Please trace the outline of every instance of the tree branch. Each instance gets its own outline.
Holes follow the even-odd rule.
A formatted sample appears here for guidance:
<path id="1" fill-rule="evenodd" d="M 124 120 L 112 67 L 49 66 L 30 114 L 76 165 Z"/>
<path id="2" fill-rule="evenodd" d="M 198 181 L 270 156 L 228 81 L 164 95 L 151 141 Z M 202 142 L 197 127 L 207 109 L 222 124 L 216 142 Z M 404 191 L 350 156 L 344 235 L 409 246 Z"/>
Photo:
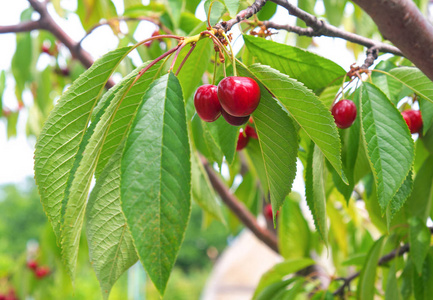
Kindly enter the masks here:
<path id="1" fill-rule="evenodd" d="M 34 10 L 39 13 L 40 17 L 38 21 L 29 21 L 14 25 L 0 26 L 0 34 L 26 32 L 39 29 L 40 30 L 45 30 L 51 33 L 62 43 L 68 48 L 72 56 L 77 59 L 88 69 L 94 62 L 90 54 L 82 48 L 79 43 L 75 42 L 54 20 L 48 12 L 47 7 L 47 1 L 28 0 Z M 116 84 L 110 79 L 105 86 L 109 88 Z"/>
<path id="2" fill-rule="evenodd" d="M 336 27 L 326 23 L 315 16 L 310 14 L 295 6 L 286 0 L 270 0 L 273 2 L 287 9 L 290 15 L 292 15 L 304 21 L 309 28 L 302 29 L 295 26 L 285 25 L 278 25 L 272 22 L 271 24 L 277 26 L 270 28 L 283 29 L 290 31 L 294 30 L 293 32 L 303 35 L 310 36 L 324 36 L 341 38 L 354 43 L 362 45 L 368 48 L 375 48 L 381 52 L 391 53 L 397 55 L 403 55 L 399 49 L 391 45 L 376 41 L 367 38 L 353 33 L 347 32 Z M 377 0 L 370 0 L 373 1 Z"/>
<path id="3" fill-rule="evenodd" d="M 255 217 L 249 211 L 229 190 L 227 187 L 217 175 L 208 162 L 203 156 L 200 156 L 201 161 L 206 171 L 211 183 L 215 190 L 220 196 L 223 201 L 236 216 L 241 220 L 243 224 L 253 232 L 258 239 L 259 239 L 277 253 L 279 253 L 277 240 L 276 236 L 265 228 L 261 227 L 257 222 Z"/>
<path id="4" fill-rule="evenodd" d="M 214 26 L 218 29 L 222 29 L 226 32 L 230 30 L 234 25 L 240 22 L 245 19 L 249 18 L 255 14 L 259 12 L 266 3 L 269 0 L 255 0 L 255 1 L 252 5 L 241 11 L 237 14 L 235 18 L 230 20 L 226 22 L 224 21 L 219 23 Z"/>
<path id="5" fill-rule="evenodd" d="M 359 5 L 363 10 L 369 14 L 378 27 L 383 36 L 399 48 L 404 55 L 412 62 L 428 77 L 433 81 L 433 26 L 422 14 L 418 9 L 412 0 L 353 0 L 353 2 Z"/>
<path id="6" fill-rule="evenodd" d="M 28 22 L 24 22 L 14 25 L 10 25 L 0 26 L 0 34 L 7 33 L 12 33 L 27 32 L 39 29 L 41 29 L 40 24 L 38 21 L 26 21 Z"/>
<path id="7" fill-rule="evenodd" d="M 392 260 L 397 257 L 401 256 L 406 253 L 410 251 L 410 247 L 409 244 L 404 244 L 403 246 L 399 248 L 394 250 L 387 254 L 381 257 L 378 262 L 378 266 L 381 266 Z M 350 283 L 360 275 L 360 271 L 355 273 L 345 278 L 338 278 L 338 280 L 343 280 L 344 282 L 342 286 L 341 286 L 333 293 L 334 295 L 343 297 L 344 296 L 345 288 L 350 286 Z M 433 234 L 433 227 L 429 227 L 431 234 Z"/>

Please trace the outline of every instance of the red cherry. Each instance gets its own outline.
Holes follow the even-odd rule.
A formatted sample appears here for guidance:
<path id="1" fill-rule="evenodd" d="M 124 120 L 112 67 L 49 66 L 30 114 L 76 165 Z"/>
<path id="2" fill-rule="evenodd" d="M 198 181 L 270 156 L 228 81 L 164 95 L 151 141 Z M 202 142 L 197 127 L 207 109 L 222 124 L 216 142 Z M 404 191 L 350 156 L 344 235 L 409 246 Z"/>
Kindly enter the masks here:
<path id="1" fill-rule="evenodd" d="M 40 279 L 46 277 L 50 272 L 50 271 L 49 267 L 43 266 L 42 267 L 38 267 L 35 271 L 35 274 L 38 279 Z"/>
<path id="2" fill-rule="evenodd" d="M 0 300 L 7 300 L 7 296 L 2 294 L 0 294 Z"/>
<path id="3" fill-rule="evenodd" d="M 196 109 L 197 113 L 202 120 L 208 122 L 212 122 L 218 119 L 221 114 L 221 106 L 217 94 L 217 86 L 213 85 L 201 85 L 197 90 L 194 96 L 194 105 Z"/>
<path id="4" fill-rule="evenodd" d="M 224 78 L 218 85 L 218 98 L 224 110 L 231 115 L 237 117 L 242 117 L 249 116 L 256 109 L 259 104 L 261 95 L 259 86 L 253 79 L 246 77 L 237 77 L 233 76 Z"/>
<path id="5" fill-rule="evenodd" d="M 410 119 L 410 124 L 406 121 L 406 123 L 407 123 L 411 133 L 420 133 L 423 126 L 423 122 L 422 118 L 421 113 L 420 111 L 410 109 L 402 112 L 403 118 L 406 120 L 407 118 Z"/>
<path id="6" fill-rule="evenodd" d="M 332 114 L 334 117 L 337 127 L 344 129 L 350 127 L 353 123 L 355 120 L 357 115 L 357 111 L 356 106 L 351 100 L 343 99 L 338 102 L 333 106 L 332 110 Z"/>
<path id="7" fill-rule="evenodd" d="M 249 116 L 243 117 L 236 117 L 229 114 L 223 109 L 221 109 L 221 113 L 225 120 L 230 124 L 234 126 L 240 126 L 248 122 Z"/>
<path id="8" fill-rule="evenodd" d="M 250 117 L 249 119 L 249 123 L 253 124 L 253 117 Z"/>
<path id="9" fill-rule="evenodd" d="M 271 204 L 267 204 L 264 208 L 264 212 L 265 218 L 271 221 L 272 219 L 273 221 L 273 215 L 272 206 Z M 277 218 L 279 214 L 279 211 L 277 211 L 276 216 Z"/>
<path id="10" fill-rule="evenodd" d="M 38 263 L 36 261 L 32 260 L 31 260 L 27 262 L 27 266 L 29 269 L 36 270 L 38 266 Z"/>
<path id="11" fill-rule="evenodd" d="M 237 142 L 236 151 L 239 151 L 245 148 L 247 145 L 249 141 L 249 137 L 241 130 L 239 134 L 238 140 Z"/>
<path id="12" fill-rule="evenodd" d="M 402 115 L 406 123 L 409 128 L 410 129 L 412 125 L 411 124 L 411 119 L 409 115 L 407 113 L 403 112 L 402 111 Z"/>
<path id="13" fill-rule="evenodd" d="M 245 129 L 245 132 L 247 136 L 255 139 L 258 139 L 258 136 L 254 128 L 248 125 L 247 125 Z"/>

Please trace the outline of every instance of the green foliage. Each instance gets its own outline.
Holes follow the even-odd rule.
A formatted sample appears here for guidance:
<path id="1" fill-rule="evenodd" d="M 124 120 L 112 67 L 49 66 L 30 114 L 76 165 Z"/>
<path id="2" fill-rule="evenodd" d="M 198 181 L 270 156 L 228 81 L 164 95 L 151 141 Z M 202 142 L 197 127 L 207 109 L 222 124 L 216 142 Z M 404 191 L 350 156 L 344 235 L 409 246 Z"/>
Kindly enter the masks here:
<path id="1" fill-rule="evenodd" d="M 245 226 L 232 211 L 247 214 L 247 226 L 255 225 L 252 218 L 261 216 L 267 201 L 272 205 L 274 227 L 280 253 L 285 260 L 264 274 L 254 294 L 254 299 L 334 299 L 333 292 L 341 287 L 342 281 L 332 280 L 327 290 L 320 284 L 322 260 L 313 258 L 324 257 L 337 276 L 350 276 L 355 267 L 361 274 L 348 284 L 356 299 L 430 299 L 433 276 L 433 259 L 427 218 L 433 216 L 433 83 L 407 60 L 394 56 L 379 63 L 368 77 L 350 78 L 352 84 L 346 87 L 345 68 L 326 58 L 290 44 L 306 47 L 313 44 L 311 38 L 288 35 L 285 43 L 279 43 L 283 38 L 263 37 L 260 21 L 268 20 L 277 12 L 277 5 L 269 0 L 257 16 L 239 25 L 242 31 L 256 30 L 242 36 L 245 43 L 234 62 L 227 46 L 214 56 L 217 47 L 206 33 L 208 23 L 198 19 L 199 0 L 171 0 L 151 1 L 147 6 L 136 0 L 124 0 L 124 12 L 111 0 L 79 0 L 76 11 L 66 11 L 60 1 L 53 0 L 54 9 L 62 16 L 75 14 L 86 31 L 105 20 L 119 40 L 119 48 L 104 55 L 86 71 L 74 60 L 57 47 L 55 37 L 45 32 L 23 33 L 16 36 L 17 46 L 9 72 L 0 71 L 0 112 L 9 136 L 16 135 L 21 113 L 5 109 L 2 96 L 10 76 L 14 78 L 18 103 L 22 104 L 23 95 L 32 95 L 34 105 L 23 108 L 29 112 L 28 134 L 39 135 L 35 155 L 35 178 L 38 184 L 42 205 L 54 231 L 46 232 L 41 244 L 45 254 L 40 258 L 57 270 L 39 289 L 34 281 L 19 294 L 42 299 L 58 298 L 69 299 L 72 292 L 69 277 L 76 278 L 77 298 L 91 299 L 96 293 L 98 280 L 104 299 L 125 299 L 126 270 L 140 260 L 154 286 L 147 288 L 148 295 L 170 299 L 197 299 L 214 255 L 225 249 L 227 234 L 237 235 Z M 195 113 L 193 95 L 198 86 L 221 80 L 223 76 L 234 74 L 233 65 L 242 76 L 252 77 L 260 86 L 261 100 L 248 125 L 256 131 L 258 139 L 251 137 L 245 150 L 236 151 L 240 126 L 231 126 L 222 118 L 212 123 L 203 122 Z M 0 221 L 1 250 L 24 263 L 24 242 L 38 235 L 43 220 L 40 211 L 8 187 L 5 200 L 0 202 L 0 211 L 12 211 Z M 378 37 L 374 23 L 359 7 L 345 11 L 347 1 L 324 0 L 324 17 L 335 26 L 342 25 L 368 37 Z M 157 41 L 137 48 L 137 59 L 130 57 L 139 22 L 144 18 L 158 25 L 159 32 L 190 37 Z M 211 25 L 234 18 L 238 12 L 252 4 L 251 0 L 218 0 L 213 3 L 209 21 Z M 359 114 L 350 129 L 337 129 L 331 111 L 332 105 L 342 97 L 353 100 Z M 419 136 L 411 135 L 400 111 L 418 106 L 421 110 L 424 127 Z M 409 243 L 410 255 L 398 256 L 392 263 L 377 265 L 382 255 L 400 247 L 404 243 Z M 293 191 L 298 162 L 302 163 L 305 172 L 298 177 L 305 186 L 305 200 Z M 238 201 L 228 214 L 222 203 L 227 201 L 221 190 L 231 192 Z M 25 212 L 34 210 L 34 216 L 23 218 L 12 209 L 9 193 L 18 199 L 14 205 Z M 300 0 L 297 7 L 315 14 L 316 0 Z M 0 270 L 10 269 L 14 260 L 1 254 Z M 183 42 L 185 47 L 160 61 L 154 60 Z M 28 278 L 29 270 L 18 267 L 12 278 Z M 50 63 L 40 68 L 39 55 L 50 56 Z M 21 15 L 22 21 L 31 20 L 32 10 L 27 8 Z M 347 44 L 355 55 L 364 50 L 357 45 Z M 96 276 L 82 273 L 90 268 L 87 251 Z M 63 76 L 60 69 L 66 63 L 71 75 Z M 40 54 L 41 45 L 48 45 L 50 54 Z M 203 2 L 206 15 L 212 1 Z M 415 1 L 424 10 L 426 1 Z M 214 189 L 216 177 L 221 187 Z M 182 277 L 197 281 L 196 286 Z M 16 246 L 9 241 L 16 235 Z M 210 170 L 202 166 L 206 159 Z M 115 73 L 116 85 L 110 78 Z"/>
<path id="2" fill-rule="evenodd" d="M 188 139 L 184 106 L 181 87 L 177 78 L 170 73 L 153 82 L 146 93 L 136 115 L 127 138 L 121 165 L 121 188 L 122 208 L 124 212 L 140 259 L 158 290 L 163 294 L 183 238 L 190 214 L 190 192 L 191 186 L 190 149 Z"/>

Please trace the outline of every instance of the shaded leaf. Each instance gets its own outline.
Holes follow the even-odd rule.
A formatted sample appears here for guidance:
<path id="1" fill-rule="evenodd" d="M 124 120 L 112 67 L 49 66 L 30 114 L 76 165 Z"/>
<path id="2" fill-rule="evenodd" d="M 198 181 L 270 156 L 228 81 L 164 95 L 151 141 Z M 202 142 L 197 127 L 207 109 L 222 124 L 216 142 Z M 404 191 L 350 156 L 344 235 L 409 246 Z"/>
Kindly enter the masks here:
<path id="1" fill-rule="evenodd" d="M 361 120 L 363 135 L 366 146 L 370 164 L 372 168 L 377 189 L 378 200 L 383 214 L 393 197 L 394 197 L 406 178 L 411 168 L 414 158 L 414 144 L 408 128 L 401 115 L 397 109 L 375 85 L 364 82 L 361 93 Z"/>
<path id="2" fill-rule="evenodd" d="M 384 243 L 385 239 L 382 237 L 378 240 L 377 240 L 370 250 L 367 257 L 366 261 L 361 271 L 361 272 L 358 284 L 357 295 L 357 299 L 364 300 L 373 300 L 374 298 L 375 291 L 376 271 L 379 260 Z"/>
<path id="3" fill-rule="evenodd" d="M 415 266 L 416 271 L 421 275 L 423 265 L 426 257 L 429 250 L 430 245 L 431 235 L 430 231 L 424 222 L 418 217 L 413 217 L 408 220 L 409 226 L 409 232 L 410 256 Z"/>
<path id="4" fill-rule="evenodd" d="M 145 94 L 143 103 L 139 108 L 128 135 L 121 166 L 121 190 L 122 208 L 125 214 L 140 260 L 146 269 L 149 276 L 162 296 L 164 292 L 168 279 L 183 240 L 190 213 L 191 168 L 190 163 L 190 149 L 188 138 L 184 104 L 182 97 L 182 91 L 178 80 L 171 72 L 153 82 Z"/>
<path id="5" fill-rule="evenodd" d="M 258 79 L 261 84 L 275 96 L 298 124 L 320 149 L 345 182 L 348 182 L 342 170 L 341 153 L 341 146 L 337 129 L 330 111 L 321 102 L 316 95 L 299 83 L 285 75 L 267 66 L 257 64 L 249 67 L 249 71 Z"/>

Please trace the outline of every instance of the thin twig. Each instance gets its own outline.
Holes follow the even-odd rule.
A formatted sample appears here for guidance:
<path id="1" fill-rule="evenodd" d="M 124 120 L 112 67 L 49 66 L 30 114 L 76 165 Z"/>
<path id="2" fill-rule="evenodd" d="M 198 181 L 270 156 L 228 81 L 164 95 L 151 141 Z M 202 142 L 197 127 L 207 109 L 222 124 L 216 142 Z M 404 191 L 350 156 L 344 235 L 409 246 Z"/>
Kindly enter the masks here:
<path id="1" fill-rule="evenodd" d="M 387 254 L 381 257 L 378 262 L 378 266 L 381 266 L 392 260 L 397 257 L 401 256 L 406 253 L 410 251 L 410 247 L 409 244 L 405 244 L 399 248 L 394 250 Z M 333 294 L 337 296 L 343 297 L 344 295 L 345 289 L 350 287 L 350 283 L 355 279 L 360 276 L 360 272 L 357 272 L 345 278 L 344 277 L 335 279 L 344 281 L 343 285 L 338 288 Z M 431 234 L 433 234 L 433 227 L 429 227 Z"/>
<path id="2" fill-rule="evenodd" d="M 238 13 L 235 18 L 228 21 L 224 21 L 217 24 L 215 26 L 216 29 L 222 29 L 226 32 L 230 30 L 234 25 L 240 22 L 245 19 L 249 18 L 255 14 L 259 12 L 266 3 L 269 0 L 255 0 L 255 2 L 250 6 Z"/>
<path id="3" fill-rule="evenodd" d="M 362 45 L 368 48 L 376 47 L 378 51 L 403 56 L 403 55 L 399 49 L 391 45 L 376 41 L 370 39 L 356 34 L 345 31 L 326 23 L 322 20 L 320 20 L 315 16 L 308 13 L 297 7 L 286 0 L 269 0 L 287 9 L 290 15 L 292 15 L 302 20 L 309 28 L 302 30 L 299 28 L 287 25 L 279 25 L 272 22 L 263 22 L 271 27 L 268 28 L 284 29 L 289 31 L 294 30 L 296 33 L 309 36 L 324 36 L 341 38 L 354 43 Z"/>

